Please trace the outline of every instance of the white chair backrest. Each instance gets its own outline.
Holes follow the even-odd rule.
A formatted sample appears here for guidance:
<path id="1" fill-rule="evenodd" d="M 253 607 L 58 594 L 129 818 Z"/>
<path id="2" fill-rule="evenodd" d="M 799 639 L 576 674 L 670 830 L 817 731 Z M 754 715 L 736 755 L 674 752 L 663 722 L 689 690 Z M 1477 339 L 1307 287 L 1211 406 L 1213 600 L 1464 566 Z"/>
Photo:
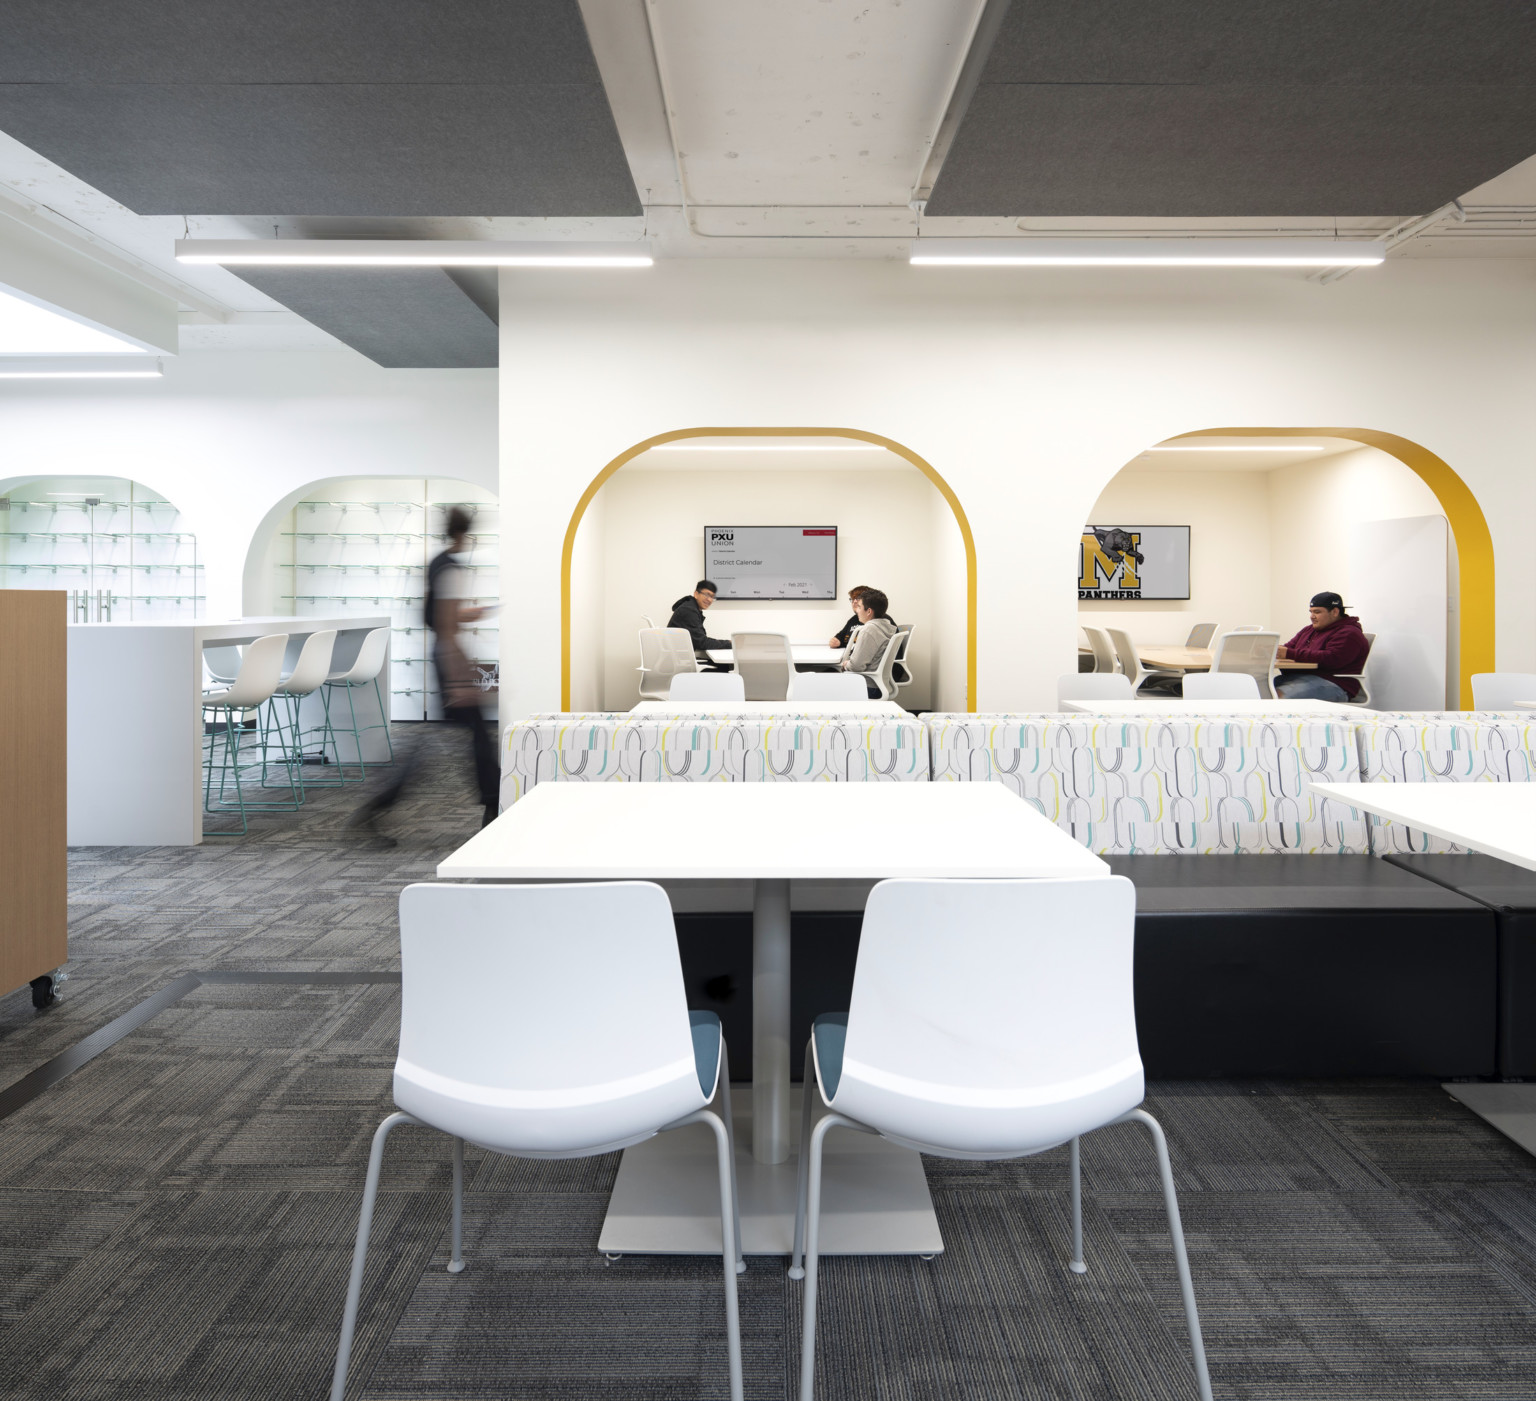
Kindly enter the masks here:
<path id="1" fill-rule="evenodd" d="M 797 672 L 792 680 L 789 697 L 790 701 L 811 700 L 831 700 L 866 701 L 869 695 L 862 674 L 843 672 Z"/>
<path id="2" fill-rule="evenodd" d="M 1116 660 L 1114 648 L 1109 638 L 1103 629 L 1084 625 L 1082 629 L 1088 639 L 1095 661 L 1095 672 L 1100 673 L 1113 673 L 1116 669 Z"/>
<path id="3" fill-rule="evenodd" d="M 1120 629 L 1108 628 L 1104 630 L 1110 641 L 1120 664 L 1121 670 L 1135 688 L 1145 674 L 1145 670 L 1141 665 L 1137 649 L 1127 633 Z"/>
<path id="4" fill-rule="evenodd" d="M 348 670 L 329 678 L 336 684 L 360 685 L 370 682 L 378 676 L 384 664 L 390 633 L 388 628 L 371 629 L 365 636 L 353 664 Z"/>
<path id="5" fill-rule="evenodd" d="M 1216 673 L 1188 673 L 1182 680 L 1182 693 L 1185 700 L 1257 700 L 1262 699 L 1257 681 L 1251 674 L 1235 672 Z"/>
<path id="6" fill-rule="evenodd" d="M 732 673 L 710 672 L 696 672 L 674 675 L 671 679 L 667 699 L 671 701 L 744 701 L 746 697 L 744 683 L 740 676 Z"/>
<path id="7" fill-rule="evenodd" d="M 641 614 L 641 619 L 646 627 L 654 629 L 656 625 L 654 621 L 650 615 Z"/>
<path id="8" fill-rule="evenodd" d="M 1193 648 L 1204 648 L 1209 647 L 1216 631 L 1217 623 L 1203 623 L 1193 626 L 1186 640 L 1185 646 Z"/>
<path id="9" fill-rule="evenodd" d="M 238 709 L 256 708 L 269 700 L 279 685 L 282 663 L 290 637 L 286 634 L 270 634 L 256 639 L 245 647 L 239 671 L 234 681 L 226 690 L 206 697 L 212 703 Z"/>
<path id="10" fill-rule="evenodd" d="M 666 893 L 651 882 L 617 882 L 570 885 L 413 884 L 400 896 L 402 1007 L 394 1096 L 400 1107 L 442 1130 L 502 1152 L 580 1152 L 645 1134 L 702 1104 L 674 923 Z"/>
<path id="11" fill-rule="evenodd" d="M 1122 876 L 1084 879 L 976 880 L 888 880 L 875 885 L 866 904 L 849 1011 L 843 1069 L 832 1107 L 901 1140 L 971 1151 L 1038 1151 L 1103 1123 L 1139 1104 L 1145 1090 L 1133 1006 L 1134 885 Z"/>
<path id="12" fill-rule="evenodd" d="M 794 669 L 789 639 L 783 634 L 760 632 L 743 632 L 730 635 L 736 673 L 744 682 L 746 699 L 757 701 L 782 701 L 787 698 L 789 685 Z"/>
<path id="13" fill-rule="evenodd" d="M 1240 625 L 1231 629 L 1232 632 L 1257 632 L 1263 630 L 1261 625 Z"/>
<path id="14" fill-rule="evenodd" d="M 1057 687 L 1058 707 L 1068 701 L 1084 701 L 1105 699 L 1120 700 L 1134 699 L 1134 690 L 1129 678 L 1121 674 L 1093 672 L 1068 674 L 1058 677 Z"/>
<path id="15" fill-rule="evenodd" d="M 214 681 L 229 685 L 238 674 L 241 662 L 241 654 L 239 646 L 227 646 L 205 647 L 203 651 L 203 658 L 206 669 Z"/>
<path id="16" fill-rule="evenodd" d="M 697 663 L 690 634 L 684 629 L 663 629 L 647 628 L 639 631 L 642 672 L 640 694 L 647 699 L 668 699 L 671 677 L 697 672 Z"/>
<path id="17" fill-rule="evenodd" d="M 309 695 L 325 682 L 329 675 L 337 630 L 323 630 L 308 634 L 289 677 L 282 682 L 278 690 L 285 694 L 295 696 Z"/>
<path id="18" fill-rule="evenodd" d="M 1476 673 L 1471 677 L 1473 708 L 1477 710 L 1499 710 L 1520 702 L 1536 702 L 1536 674 L 1512 672 Z"/>
<path id="19" fill-rule="evenodd" d="M 905 653 L 911 630 L 909 626 L 897 630 L 888 640 L 879 657 L 873 675 L 880 690 L 882 699 L 893 700 L 898 689 L 893 670 Z"/>
<path id="20" fill-rule="evenodd" d="M 1242 630 L 1223 634 L 1217 639 L 1213 652 L 1211 671 L 1244 673 L 1252 676 L 1258 687 L 1261 699 L 1276 699 L 1271 680 L 1280 639 L 1276 632 Z"/>

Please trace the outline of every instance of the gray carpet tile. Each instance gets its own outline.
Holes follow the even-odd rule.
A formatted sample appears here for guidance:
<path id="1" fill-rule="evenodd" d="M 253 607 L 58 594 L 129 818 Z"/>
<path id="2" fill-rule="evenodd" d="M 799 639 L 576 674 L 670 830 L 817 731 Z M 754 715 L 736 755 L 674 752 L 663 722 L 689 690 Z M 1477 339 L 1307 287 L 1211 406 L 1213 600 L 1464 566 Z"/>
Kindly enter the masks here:
<path id="1" fill-rule="evenodd" d="M 393 984 L 205 983 L 0 1123 L 0 1393 L 8 1397 L 246 1401 L 326 1394 L 370 1137 L 389 1105 L 400 991 Z M 1427 1081 L 1159 1083 L 1148 1101 L 1168 1132 L 1217 1396 L 1233 1401 L 1526 1401 L 1536 1393 L 1536 1162 Z M 464 1274 L 447 1275 L 451 1147 L 441 1135 L 407 1126 L 390 1138 L 349 1394 L 358 1401 L 488 1398 L 690 1400 L 726 1394 L 720 1265 L 705 1258 L 631 1256 L 608 1263 L 594 1249 L 617 1157 L 545 1163 L 468 1151 Z M 936 1260 L 830 1258 L 823 1263 L 818 1396 L 846 1401 L 931 1401 L 1000 1397 L 1159 1401 L 1193 1396 L 1179 1297 L 1150 1142 L 1137 1126 L 1116 1126 L 1084 1141 L 1088 1276 L 1064 1270 L 1069 1229 L 1065 1151 L 1007 1164 L 926 1160 L 947 1252 Z M 473 832 L 479 818 L 460 735 L 428 725 L 406 736 L 423 750 L 422 779 L 384 824 L 396 847 L 343 827 L 359 791 L 320 793 L 302 812 L 258 817 L 249 836 L 183 849 L 87 849 L 71 853 L 71 979 L 61 1005 L 35 1015 L 24 991 L 0 1000 L 0 1085 L 11 1083 L 189 970 L 379 971 L 397 968 L 397 893 Z M 740 1280 L 748 1397 L 787 1401 L 795 1394 L 800 1292 L 779 1261 L 754 1258 Z"/>

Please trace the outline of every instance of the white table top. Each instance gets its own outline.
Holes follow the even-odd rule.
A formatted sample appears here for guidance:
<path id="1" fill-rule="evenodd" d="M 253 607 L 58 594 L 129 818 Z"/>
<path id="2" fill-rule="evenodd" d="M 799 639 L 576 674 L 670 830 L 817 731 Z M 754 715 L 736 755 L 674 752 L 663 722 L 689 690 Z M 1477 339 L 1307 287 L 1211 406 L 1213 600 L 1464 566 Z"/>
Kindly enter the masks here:
<path id="1" fill-rule="evenodd" d="M 1437 782 L 1433 783 L 1310 783 L 1312 791 L 1361 809 L 1536 871 L 1536 783 Z"/>
<path id="2" fill-rule="evenodd" d="M 880 879 L 903 876 L 935 878 L 1106 877 L 1108 865 L 1003 786 L 989 783 L 868 782 L 830 783 L 549 782 L 537 787 L 438 865 L 439 877 L 497 879 Z"/>
<path id="3" fill-rule="evenodd" d="M 819 700 L 789 701 L 739 701 L 731 700 L 709 701 L 641 701 L 627 712 L 635 717 L 669 715 L 841 715 L 878 716 L 894 718 L 910 717 L 910 712 L 896 702 L 865 699 L 853 699 L 844 701 Z"/>
<path id="4" fill-rule="evenodd" d="M 792 660 L 797 667 L 814 665 L 835 666 L 843 659 L 846 649 L 830 648 L 825 642 L 813 643 L 792 643 L 790 648 Z M 702 663 L 705 659 L 718 665 L 734 665 L 734 651 L 730 648 L 696 652 Z"/>
<path id="5" fill-rule="evenodd" d="M 1225 715 L 1239 716 L 1258 715 L 1327 715 L 1347 720 L 1358 712 L 1358 708 L 1319 700 L 1213 700 L 1155 699 L 1139 700 L 1091 700 L 1061 701 L 1065 711 L 1113 716 L 1133 716 L 1154 717 L 1160 715 L 1182 716 Z"/>

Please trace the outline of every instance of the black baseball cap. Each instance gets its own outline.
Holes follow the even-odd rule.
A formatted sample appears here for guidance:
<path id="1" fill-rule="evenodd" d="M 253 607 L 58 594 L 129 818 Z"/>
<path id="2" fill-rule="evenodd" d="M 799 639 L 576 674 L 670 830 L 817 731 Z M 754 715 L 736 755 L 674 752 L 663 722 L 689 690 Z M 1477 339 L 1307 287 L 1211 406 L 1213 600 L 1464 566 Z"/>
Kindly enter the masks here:
<path id="1" fill-rule="evenodd" d="M 1330 609 L 1344 610 L 1345 606 L 1341 597 L 1338 593 L 1330 591 L 1323 591 L 1312 596 L 1309 606 Z"/>

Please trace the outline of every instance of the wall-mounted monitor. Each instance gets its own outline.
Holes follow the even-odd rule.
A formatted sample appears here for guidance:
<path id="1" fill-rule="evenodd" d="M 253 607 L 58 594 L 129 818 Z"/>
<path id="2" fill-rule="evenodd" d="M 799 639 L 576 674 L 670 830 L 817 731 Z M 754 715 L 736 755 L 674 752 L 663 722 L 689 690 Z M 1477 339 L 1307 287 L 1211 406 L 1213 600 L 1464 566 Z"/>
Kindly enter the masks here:
<path id="1" fill-rule="evenodd" d="M 1087 525 L 1082 532 L 1078 562 L 1078 598 L 1120 601 L 1148 599 L 1187 600 L 1190 596 L 1190 526 L 1121 526 Z"/>
<path id="2" fill-rule="evenodd" d="M 718 585 L 718 600 L 831 600 L 837 597 L 837 528 L 833 526 L 710 526 L 704 532 L 704 575 Z"/>

